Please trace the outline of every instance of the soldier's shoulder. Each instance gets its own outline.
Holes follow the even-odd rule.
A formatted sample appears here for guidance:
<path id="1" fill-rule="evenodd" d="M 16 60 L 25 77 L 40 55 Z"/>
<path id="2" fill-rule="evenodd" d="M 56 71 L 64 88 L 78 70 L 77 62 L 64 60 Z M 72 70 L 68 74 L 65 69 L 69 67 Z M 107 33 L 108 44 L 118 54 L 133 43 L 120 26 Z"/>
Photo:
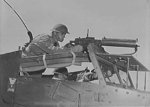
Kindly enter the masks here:
<path id="1" fill-rule="evenodd" d="M 40 34 L 35 37 L 33 38 L 36 39 L 41 39 L 46 38 L 44 39 L 48 38 L 46 39 L 51 38 L 51 35 L 47 34 Z"/>
<path id="2" fill-rule="evenodd" d="M 43 33 L 44 34 L 40 34 L 35 37 L 35 38 L 38 37 L 50 37 L 51 35 Z"/>

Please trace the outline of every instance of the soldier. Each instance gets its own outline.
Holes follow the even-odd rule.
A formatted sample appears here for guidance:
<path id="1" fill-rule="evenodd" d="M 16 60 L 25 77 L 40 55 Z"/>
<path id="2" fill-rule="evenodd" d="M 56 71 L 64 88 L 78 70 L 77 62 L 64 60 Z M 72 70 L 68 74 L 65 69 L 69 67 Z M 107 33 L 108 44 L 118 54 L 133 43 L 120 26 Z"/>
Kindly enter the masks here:
<path id="1" fill-rule="evenodd" d="M 48 34 L 41 34 L 35 37 L 30 43 L 23 51 L 22 57 L 27 56 L 36 56 L 40 55 L 49 54 L 56 52 L 64 52 L 68 51 L 77 52 L 81 52 L 83 48 L 80 46 L 76 46 L 69 48 L 60 48 L 58 41 L 59 42 L 63 42 L 66 34 L 69 34 L 68 29 L 65 25 L 61 24 L 56 24 L 58 25 L 55 25 L 51 31 L 52 31 L 50 35 Z M 46 69 L 46 68 L 42 70 L 40 70 L 40 76 Z"/>
<path id="2" fill-rule="evenodd" d="M 41 34 L 35 37 L 31 42 L 26 48 L 24 52 L 27 56 L 35 55 L 39 55 L 41 54 L 55 52 L 53 51 L 59 50 L 59 45 L 58 41 L 61 42 L 63 42 L 66 34 L 69 34 L 68 29 L 65 25 L 61 24 L 58 24 L 54 26 L 50 35 L 48 34 Z"/>
<path id="3" fill-rule="evenodd" d="M 65 49 L 59 48 L 59 43 L 57 42 L 63 42 L 66 34 L 69 34 L 68 29 L 65 25 L 61 24 L 58 24 L 54 26 L 50 35 L 48 34 L 42 34 L 35 37 L 31 42 L 25 49 L 24 54 L 27 56 L 37 55 L 44 54 L 44 53 L 49 54 L 53 52 L 66 52 L 66 50 L 72 50 L 74 52 L 79 52 L 83 50 L 84 49 L 80 46 L 75 46 L 70 48 L 72 49 L 63 48 Z"/>

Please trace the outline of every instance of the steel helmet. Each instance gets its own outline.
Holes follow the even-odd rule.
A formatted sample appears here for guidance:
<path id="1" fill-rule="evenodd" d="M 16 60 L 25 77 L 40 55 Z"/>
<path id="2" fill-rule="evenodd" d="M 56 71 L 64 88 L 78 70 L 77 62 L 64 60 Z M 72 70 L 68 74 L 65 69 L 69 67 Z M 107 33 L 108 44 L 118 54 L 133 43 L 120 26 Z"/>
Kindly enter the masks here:
<path id="1" fill-rule="evenodd" d="M 68 33 L 69 35 L 68 29 L 65 25 L 61 24 L 58 24 L 54 26 L 52 30 L 52 31 L 56 31 L 64 33 Z"/>

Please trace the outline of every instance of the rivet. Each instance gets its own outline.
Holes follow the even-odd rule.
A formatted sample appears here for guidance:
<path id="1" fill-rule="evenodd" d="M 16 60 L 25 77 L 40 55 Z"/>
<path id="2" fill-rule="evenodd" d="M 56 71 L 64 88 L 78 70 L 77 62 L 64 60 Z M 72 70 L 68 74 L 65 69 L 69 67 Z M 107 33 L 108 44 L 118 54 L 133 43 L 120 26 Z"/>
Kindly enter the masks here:
<path id="1" fill-rule="evenodd" d="M 116 92 L 118 92 L 118 89 L 115 89 Z"/>
<path id="2" fill-rule="evenodd" d="M 102 99 L 99 101 L 104 102 L 104 100 Z"/>
<path id="3" fill-rule="evenodd" d="M 108 96 L 108 93 L 106 93 L 106 96 Z"/>
<path id="4" fill-rule="evenodd" d="M 126 94 L 129 94 L 129 92 L 126 92 Z"/>

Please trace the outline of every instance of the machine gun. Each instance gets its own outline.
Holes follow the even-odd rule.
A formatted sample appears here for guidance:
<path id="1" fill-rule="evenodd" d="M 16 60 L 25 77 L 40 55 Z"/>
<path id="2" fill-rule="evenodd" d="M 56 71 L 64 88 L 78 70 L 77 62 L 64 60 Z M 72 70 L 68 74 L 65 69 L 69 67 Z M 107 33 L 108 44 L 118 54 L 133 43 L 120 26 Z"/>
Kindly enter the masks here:
<path id="1" fill-rule="evenodd" d="M 102 48 L 102 46 L 108 46 L 121 47 L 134 48 L 135 50 L 132 54 L 136 53 L 137 51 L 137 47 L 139 47 L 139 45 L 137 45 L 137 41 L 139 40 L 135 39 L 137 40 L 127 39 L 119 39 L 105 38 L 107 37 L 102 38 L 102 40 L 95 39 L 94 37 L 89 37 L 87 33 L 87 37 L 86 38 L 82 38 L 78 37 L 80 38 L 75 38 L 75 40 L 73 41 L 69 41 L 71 42 L 67 44 L 68 46 L 68 44 L 73 46 L 77 45 L 81 45 L 83 47 L 83 51 L 87 51 L 87 46 L 91 43 L 92 43 L 100 48 Z"/>

